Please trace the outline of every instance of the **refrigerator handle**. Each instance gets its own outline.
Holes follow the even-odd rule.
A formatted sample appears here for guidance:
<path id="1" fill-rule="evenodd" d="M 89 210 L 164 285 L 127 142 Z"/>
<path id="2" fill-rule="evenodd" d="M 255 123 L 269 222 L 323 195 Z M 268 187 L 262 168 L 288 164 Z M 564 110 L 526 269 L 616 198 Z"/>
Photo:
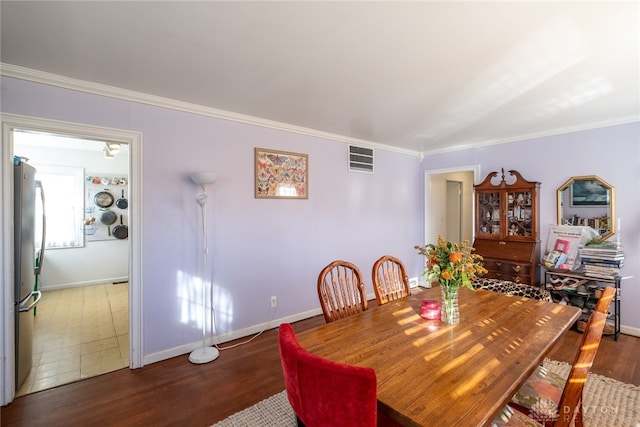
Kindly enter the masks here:
<path id="1" fill-rule="evenodd" d="M 31 295 L 27 300 L 29 300 L 32 296 L 36 298 L 36 299 L 29 304 L 29 306 L 25 307 L 21 307 L 19 308 L 19 312 L 27 312 L 37 305 L 41 298 L 42 294 L 42 292 L 38 290 L 39 291 L 33 291 Z"/>
<path id="2" fill-rule="evenodd" d="M 45 245 L 46 235 L 46 224 L 45 201 L 45 196 L 41 180 L 36 180 L 35 182 L 36 188 L 40 188 L 40 192 L 42 211 L 42 232 L 41 245 L 39 253 L 39 259 L 34 272 L 36 276 L 40 274 L 44 260 Z"/>

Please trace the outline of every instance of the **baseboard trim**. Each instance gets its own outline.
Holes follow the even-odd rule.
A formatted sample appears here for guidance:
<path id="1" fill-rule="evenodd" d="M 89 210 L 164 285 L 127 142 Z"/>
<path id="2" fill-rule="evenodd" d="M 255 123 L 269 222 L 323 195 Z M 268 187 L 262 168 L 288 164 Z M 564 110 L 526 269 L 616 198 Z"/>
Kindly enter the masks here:
<path id="1" fill-rule="evenodd" d="M 620 331 L 622 334 L 631 335 L 631 336 L 640 337 L 640 328 L 636 328 L 628 326 L 622 325 L 621 324 Z"/>
<path id="2" fill-rule="evenodd" d="M 80 282 L 58 284 L 42 286 L 39 290 L 46 291 L 50 291 L 63 289 L 80 287 L 112 283 L 115 284 L 128 282 L 130 278 L 126 277 L 105 278 L 105 279 Z"/>
<path id="3" fill-rule="evenodd" d="M 284 317 L 230 332 L 217 335 L 207 340 L 207 345 L 217 344 L 224 348 L 224 343 L 243 338 L 248 337 L 257 333 L 278 327 L 281 323 L 292 323 L 322 314 L 321 308 L 316 308 L 311 310 Z M 150 364 L 189 353 L 202 345 L 202 340 L 186 344 L 159 352 L 148 354 L 143 357 L 143 365 Z M 224 349 L 222 349 L 220 357 L 224 357 Z"/>

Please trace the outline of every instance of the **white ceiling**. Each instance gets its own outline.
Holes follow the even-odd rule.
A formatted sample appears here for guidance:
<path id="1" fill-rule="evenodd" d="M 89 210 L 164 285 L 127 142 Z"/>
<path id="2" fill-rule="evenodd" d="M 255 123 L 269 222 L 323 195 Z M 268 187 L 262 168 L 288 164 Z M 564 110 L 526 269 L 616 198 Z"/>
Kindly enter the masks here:
<path id="1" fill-rule="evenodd" d="M 1 63 L 148 94 L 364 141 L 428 153 L 481 144 L 497 143 L 640 120 L 640 1 L 604 1 L 499 1 L 327 2 L 293 1 L 109 2 L 1 1 Z"/>

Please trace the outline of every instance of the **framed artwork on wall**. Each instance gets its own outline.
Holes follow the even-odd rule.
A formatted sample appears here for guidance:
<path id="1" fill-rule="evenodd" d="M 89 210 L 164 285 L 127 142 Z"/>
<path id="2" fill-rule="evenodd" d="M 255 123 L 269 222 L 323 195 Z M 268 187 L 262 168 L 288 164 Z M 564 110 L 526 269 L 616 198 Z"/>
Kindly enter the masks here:
<path id="1" fill-rule="evenodd" d="M 308 199 L 308 155 L 304 154 L 260 148 L 255 148 L 255 198 L 276 198 L 299 199 Z"/>

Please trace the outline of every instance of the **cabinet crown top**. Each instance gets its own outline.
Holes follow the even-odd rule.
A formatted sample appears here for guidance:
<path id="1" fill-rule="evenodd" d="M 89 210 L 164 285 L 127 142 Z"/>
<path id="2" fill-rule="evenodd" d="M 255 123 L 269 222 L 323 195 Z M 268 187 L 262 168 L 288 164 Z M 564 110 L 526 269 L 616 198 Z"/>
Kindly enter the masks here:
<path id="1" fill-rule="evenodd" d="M 525 180 L 520 173 L 514 170 L 508 170 L 508 175 L 506 175 L 503 167 L 500 172 L 496 171 L 489 173 L 481 183 L 474 185 L 474 188 L 491 188 L 489 187 L 505 188 L 527 186 L 535 185 L 536 187 L 540 187 L 540 182 Z M 496 178 L 500 175 L 501 177 L 500 181 L 495 181 L 494 178 Z"/>

